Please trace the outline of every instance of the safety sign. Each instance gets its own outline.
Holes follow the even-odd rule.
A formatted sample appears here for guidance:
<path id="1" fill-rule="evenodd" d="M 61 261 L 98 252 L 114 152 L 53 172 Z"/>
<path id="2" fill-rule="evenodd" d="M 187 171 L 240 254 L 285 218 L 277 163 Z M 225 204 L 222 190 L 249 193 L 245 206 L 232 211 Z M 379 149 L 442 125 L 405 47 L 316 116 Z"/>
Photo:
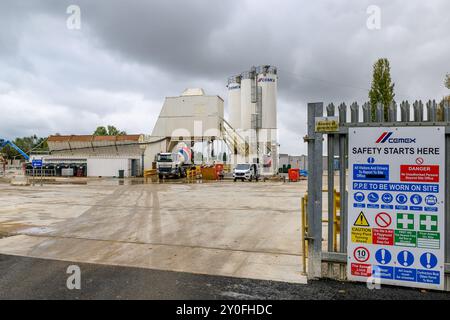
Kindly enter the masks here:
<path id="1" fill-rule="evenodd" d="M 383 265 L 387 264 L 391 261 L 392 257 L 390 251 L 389 251 L 386 249 L 380 249 L 376 251 L 375 257 L 377 262 Z"/>
<path id="2" fill-rule="evenodd" d="M 384 212 L 380 212 L 382 213 L 378 213 L 375 217 L 375 223 L 379 226 L 377 227 L 386 228 L 390 226 L 392 222 L 392 218 L 391 217 L 388 213 Z"/>
<path id="3" fill-rule="evenodd" d="M 360 212 L 360 213 L 354 224 L 354 226 L 366 227 L 370 226 L 368 221 L 363 212 Z"/>
<path id="4" fill-rule="evenodd" d="M 348 182 L 348 254 L 347 275 L 349 280 L 366 282 L 369 277 L 379 278 L 381 284 L 386 284 L 440 290 L 444 289 L 445 199 L 445 127 L 395 127 L 391 128 L 351 127 L 349 131 L 348 158 L 349 177 Z"/>
<path id="5" fill-rule="evenodd" d="M 354 254 L 353 252 L 355 259 L 359 262 L 366 262 L 370 257 L 370 253 L 368 249 L 364 247 L 358 247 L 354 250 Z"/>

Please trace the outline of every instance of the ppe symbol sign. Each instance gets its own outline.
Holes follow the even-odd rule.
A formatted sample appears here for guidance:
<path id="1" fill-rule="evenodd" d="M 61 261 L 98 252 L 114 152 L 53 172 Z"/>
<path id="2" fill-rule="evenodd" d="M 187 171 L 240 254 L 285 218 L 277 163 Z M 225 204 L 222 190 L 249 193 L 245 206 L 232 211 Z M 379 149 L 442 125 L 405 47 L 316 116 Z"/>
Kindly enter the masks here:
<path id="1" fill-rule="evenodd" d="M 433 195 L 428 195 L 425 199 L 425 203 L 430 206 L 433 206 L 437 204 L 437 197 Z"/>
<path id="2" fill-rule="evenodd" d="M 365 200 L 365 196 L 362 192 L 358 192 L 354 194 L 354 198 L 356 202 L 363 202 Z"/>
<path id="3" fill-rule="evenodd" d="M 354 226 L 365 227 L 366 227 L 370 226 L 368 221 L 363 212 L 361 211 L 354 224 Z"/>
<path id="4" fill-rule="evenodd" d="M 396 198 L 397 203 L 401 204 L 405 204 L 406 203 L 408 199 L 406 195 L 401 193 L 397 195 Z"/>
<path id="5" fill-rule="evenodd" d="M 419 222 L 419 229 L 422 231 L 429 231 L 436 232 L 438 228 L 438 218 L 437 216 L 429 215 L 420 215 Z"/>
<path id="6" fill-rule="evenodd" d="M 414 214 L 410 214 L 398 213 L 397 216 L 397 229 L 409 230 L 413 230 L 414 228 Z"/>
<path id="7" fill-rule="evenodd" d="M 374 202 L 378 202 L 379 198 L 379 195 L 376 193 L 373 192 L 368 194 L 368 198 L 369 202 L 376 203 Z"/>
<path id="8" fill-rule="evenodd" d="M 420 258 L 420 262 L 423 267 L 427 269 L 430 269 L 435 268 L 438 262 L 438 260 L 436 256 L 434 254 L 430 253 L 426 252 L 428 253 L 424 253 Z"/>
<path id="9" fill-rule="evenodd" d="M 397 262 L 398 260 L 399 264 L 405 267 L 411 266 L 414 262 L 414 257 L 412 253 L 408 251 L 400 251 L 397 257 Z"/>
<path id="10" fill-rule="evenodd" d="M 391 252 L 385 249 L 380 249 L 376 252 L 375 257 L 378 263 L 382 264 L 382 265 L 390 263 L 392 258 Z"/>
<path id="11" fill-rule="evenodd" d="M 391 217 L 388 213 L 384 212 L 380 212 L 382 213 L 378 213 L 375 218 L 375 222 L 378 226 L 382 228 L 386 228 L 390 226 L 392 222 L 392 218 Z"/>
<path id="12" fill-rule="evenodd" d="M 370 257 L 370 253 L 368 249 L 364 247 L 357 247 L 354 251 L 354 258 L 359 262 L 366 262 Z"/>
<path id="13" fill-rule="evenodd" d="M 412 204 L 416 205 L 420 205 L 418 204 L 422 203 L 422 197 L 420 195 L 416 194 L 415 194 L 413 195 L 412 195 L 410 200 Z"/>
<path id="14" fill-rule="evenodd" d="M 388 204 L 392 202 L 393 201 L 393 197 L 392 195 L 388 193 L 384 193 L 382 196 L 382 200 L 383 202 Z"/>

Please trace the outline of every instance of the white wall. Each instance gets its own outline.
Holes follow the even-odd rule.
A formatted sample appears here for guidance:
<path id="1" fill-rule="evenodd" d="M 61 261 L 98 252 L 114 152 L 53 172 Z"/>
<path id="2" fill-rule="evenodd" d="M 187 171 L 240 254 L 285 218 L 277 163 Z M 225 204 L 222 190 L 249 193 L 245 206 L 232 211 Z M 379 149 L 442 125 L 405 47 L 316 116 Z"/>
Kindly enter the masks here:
<path id="1" fill-rule="evenodd" d="M 131 174 L 131 160 L 127 158 L 120 158 L 116 159 L 108 158 L 91 158 L 87 160 L 87 175 L 93 177 L 118 177 L 119 173 L 117 172 L 120 170 L 124 170 L 124 176 L 128 178 Z"/>

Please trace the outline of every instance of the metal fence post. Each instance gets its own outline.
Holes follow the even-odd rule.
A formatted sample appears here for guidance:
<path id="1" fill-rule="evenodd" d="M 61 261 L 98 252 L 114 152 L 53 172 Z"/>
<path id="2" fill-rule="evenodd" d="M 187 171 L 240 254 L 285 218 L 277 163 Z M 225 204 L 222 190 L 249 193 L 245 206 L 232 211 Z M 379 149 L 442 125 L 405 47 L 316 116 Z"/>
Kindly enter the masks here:
<path id="1" fill-rule="evenodd" d="M 341 134 L 339 138 L 339 151 L 340 173 L 340 178 L 339 176 L 340 184 L 340 248 L 340 252 L 345 253 L 347 249 L 347 209 L 346 176 L 347 161 L 346 156 L 346 148 L 347 136 L 342 134 Z M 339 107 L 339 116 L 340 126 L 346 123 L 347 110 L 347 106 L 343 103 Z M 341 264 L 340 268 L 341 278 L 345 278 L 345 268 Z"/>
<path id="2" fill-rule="evenodd" d="M 372 119 L 371 110 L 371 106 L 369 102 L 365 102 L 362 107 L 363 111 L 363 122 L 366 123 L 370 123 Z"/>
<path id="3" fill-rule="evenodd" d="M 308 180 L 308 224 L 308 278 L 321 278 L 322 236 L 322 182 L 323 168 L 322 159 L 323 149 L 322 134 L 315 132 L 315 118 L 323 115 L 323 103 L 308 103 L 308 171 L 309 175 Z"/>
<path id="4" fill-rule="evenodd" d="M 334 203 L 334 159 L 335 135 L 330 133 L 327 136 L 327 149 L 328 171 L 327 173 L 328 181 L 327 187 L 328 191 L 328 248 L 328 252 L 334 252 L 334 223 L 335 225 L 334 216 L 334 212 L 335 208 Z M 327 116 L 335 116 L 335 107 L 332 103 L 327 106 Z M 333 271 L 333 266 L 330 262 L 328 265 L 328 276 L 331 276 Z"/>
<path id="5" fill-rule="evenodd" d="M 390 122 L 396 122 L 397 120 L 397 104 L 395 102 L 391 102 L 388 109 L 388 117 L 387 121 Z"/>
<path id="6" fill-rule="evenodd" d="M 409 101 L 405 101 L 400 104 L 401 111 L 401 121 L 404 122 L 409 122 L 410 120 L 410 104 L 407 102 Z"/>
<path id="7" fill-rule="evenodd" d="M 417 100 L 413 103 L 414 115 L 414 122 L 422 122 L 423 120 L 423 104 L 421 101 L 417 101 Z"/>
<path id="8" fill-rule="evenodd" d="M 380 123 L 384 122 L 384 105 L 382 103 L 378 102 L 376 106 L 376 121 L 374 122 L 378 122 Z"/>

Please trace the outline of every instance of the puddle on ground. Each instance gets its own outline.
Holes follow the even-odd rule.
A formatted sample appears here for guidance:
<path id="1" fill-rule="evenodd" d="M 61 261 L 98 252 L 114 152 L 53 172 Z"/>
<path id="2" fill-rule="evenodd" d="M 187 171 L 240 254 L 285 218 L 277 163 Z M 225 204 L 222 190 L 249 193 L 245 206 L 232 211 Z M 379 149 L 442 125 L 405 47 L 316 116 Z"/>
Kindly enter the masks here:
<path id="1" fill-rule="evenodd" d="M 22 229 L 17 232 L 18 234 L 35 235 L 41 235 L 48 234 L 54 231 L 54 229 L 47 227 L 32 227 L 30 228 Z"/>

